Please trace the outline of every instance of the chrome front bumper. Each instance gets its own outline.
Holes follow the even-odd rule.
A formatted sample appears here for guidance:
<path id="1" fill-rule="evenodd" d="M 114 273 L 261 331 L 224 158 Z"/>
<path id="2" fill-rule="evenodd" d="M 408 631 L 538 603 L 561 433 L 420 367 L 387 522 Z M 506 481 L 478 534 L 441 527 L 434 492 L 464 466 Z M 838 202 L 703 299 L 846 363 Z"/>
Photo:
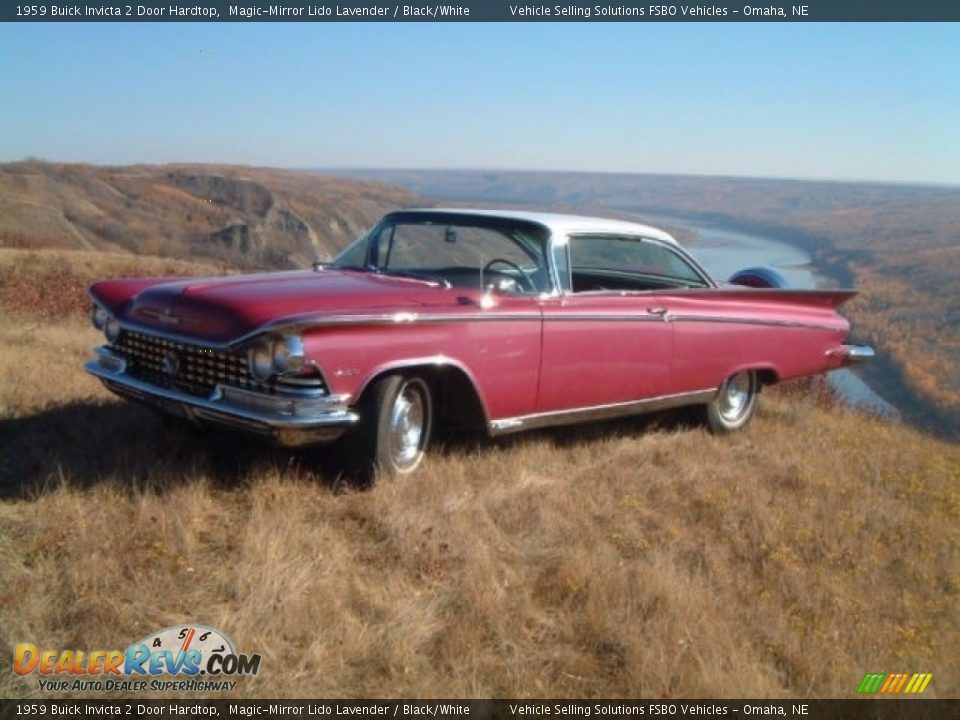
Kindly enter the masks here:
<path id="1" fill-rule="evenodd" d="M 359 416 L 347 407 L 343 396 L 329 396 L 305 397 L 265 394 L 219 384 L 209 398 L 202 398 L 169 388 L 162 388 L 131 376 L 126 371 L 126 361 L 105 348 L 96 348 L 97 358 L 86 363 L 85 370 L 102 381 L 107 388 L 118 395 L 141 402 L 171 415 L 183 418 L 196 424 L 240 430 L 258 435 L 282 445 L 292 447 L 333 441 L 358 422 Z"/>

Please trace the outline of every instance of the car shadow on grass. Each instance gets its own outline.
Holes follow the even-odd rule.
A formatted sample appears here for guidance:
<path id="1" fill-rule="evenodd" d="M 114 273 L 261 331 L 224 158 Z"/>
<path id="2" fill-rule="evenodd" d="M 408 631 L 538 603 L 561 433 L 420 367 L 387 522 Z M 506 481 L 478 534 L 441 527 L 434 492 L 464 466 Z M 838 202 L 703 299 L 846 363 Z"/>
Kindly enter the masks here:
<path id="1" fill-rule="evenodd" d="M 203 429 L 180 421 L 164 419 L 146 408 L 130 403 L 79 401 L 53 407 L 29 416 L 0 420 L 0 498 L 31 498 L 62 485 L 87 489 L 103 483 L 161 493 L 202 478 L 220 488 L 241 486 L 263 472 L 308 474 L 335 488 L 344 475 L 340 453 L 312 450 L 285 450 L 240 434 Z"/>
<path id="2" fill-rule="evenodd" d="M 368 488 L 370 483 L 338 444 L 295 450 L 276 447 L 241 434 L 200 428 L 184 422 L 163 418 L 146 408 L 132 403 L 76 401 L 18 418 L 0 420 L 0 499 L 33 498 L 61 486 L 86 489 L 105 484 L 137 491 L 165 492 L 201 479 L 223 489 L 236 488 L 268 473 L 309 477 L 333 491 Z M 481 431 L 444 434 L 430 451 L 439 454 L 482 451 L 496 446 L 508 448 L 541 438 L 560 447 L 626 434 L 638 436 L 656 430 L 674 430 L 697 422 L 689 411 L 675 410 L 649 415 L 519 433 L 491 440 Z"/>

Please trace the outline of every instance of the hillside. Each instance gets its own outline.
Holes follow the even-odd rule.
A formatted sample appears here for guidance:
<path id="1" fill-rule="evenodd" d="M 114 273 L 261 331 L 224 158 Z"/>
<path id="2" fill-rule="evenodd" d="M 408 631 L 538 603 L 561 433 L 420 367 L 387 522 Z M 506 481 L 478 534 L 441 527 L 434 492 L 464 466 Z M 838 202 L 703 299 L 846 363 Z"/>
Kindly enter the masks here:
<path id="1" fill-rule="evenodd" d="M 858 338 L 878 347 L 878 360 L 864 370 L 873 385 L 913 422 L 950 438 L 960 437 L 960 192 L 950 188 L 700 177 L 571 173 L 509 173 L 470 171 L 344 171 L 328 174 L 214 165 L 183 165 L 106 167 L 23 162 L 0 164 L 0 247 L 84 249 L 205 261 L 236 269 L 287 268 L 330 257 L 384 212 L 398 207 L 431 204 L 426 195 L 446 203 L 538 206 L 629 216 L 657 213 L 725 223 L 801 245 L 816 255 L 818 267 L 842 284 L 858 287 L 862 294 L 844 310 L 853 318 Z M 686 243 L 694 239 L 694 233 L 680 226 L 666 228 Z"/>
<path id="2" fill-rule="evenodd" d="M 23 289 L 44 283 L 48 267 L 73 268 L 65 295 L 0 295 L 0 647 L 30 640 L 46 647 L 93 649 L 122 647 L 149 631 L 188 621 L 209 624 L 230 636 L 241 651 L 263 653 L 263 672 L 236 689 L 247 697 L 853 697 L 864 672 L 934 672 L 927 697 L 955 697 L 959 692 L 960 448 L 897 425 L 822 403 L 802 389 L 765 393 L 759 415 L 747 431 L 730 437 L 713 437 L 681 414 L 522 435 L 498 441 L 470 437 L 434 454 L 417 477 L 361 492 L 343 483 L 334 453 L 288 453 L 225 436 L 166 429 L 149 411 L 116 399 L 79 368 L 100 336 L 87 324 L 82 285 L 90 275 L 192 271 L 187 263 L 109 253 L 0 250 L 0 285 L 15 276 Z M 15 677 L 8 667 L 0 676 L 0 697 L 37 696 L 36 681 Z"/>
<path id="3" fill-rule="evenodd" d="M 176 165 L 111 167 L 24 162 L 0 164 L 0 247 L 100 250 L 181 258 L 208 258 L 247 268 L 302 266 L 333 254 L 388 210 L 415 203 L 415 198 L 401 190 L 370 181 L 355 181 L 260 168 L 207 165 Z"/>
<path id="4" fill-rule="evenodd" d="M 448 202 L 540 205 L 611 214 L 662 214 L 724 224 L 802 246 L 814 255 L 818 269 L 841 284 L 858 288 L 861 295 L 843 310 L 853 319 L 857 335 L 878 349 L 878 362 L 865 369 L 871 381 L 912 420 L 949 437 L 960 437 L 960 192 L 959 188 L 695 176 L 536 172 L 367 170 L 340 172 L 345 176 L 375 179 Z"/>

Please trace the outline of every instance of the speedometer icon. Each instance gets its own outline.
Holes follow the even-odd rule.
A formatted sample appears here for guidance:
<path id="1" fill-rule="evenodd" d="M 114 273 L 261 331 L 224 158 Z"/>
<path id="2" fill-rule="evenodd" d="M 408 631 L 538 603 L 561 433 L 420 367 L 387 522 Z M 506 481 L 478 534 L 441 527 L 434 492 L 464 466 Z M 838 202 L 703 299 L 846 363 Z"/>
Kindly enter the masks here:
<path id="1" fill-rule="evenodd" d="M 199 652 L 199 660 L 196 665 L 203 668 L 208 666 L 208 662 L 213 655 L 236 655 L 233 643 L 218 630 L 204 625 L 190 624 L 170 627 L 148 635 L 133 645 L 145 645 L 151 653 L 170 652 L 172 657 L 183 657 L 192 651 Z"/>

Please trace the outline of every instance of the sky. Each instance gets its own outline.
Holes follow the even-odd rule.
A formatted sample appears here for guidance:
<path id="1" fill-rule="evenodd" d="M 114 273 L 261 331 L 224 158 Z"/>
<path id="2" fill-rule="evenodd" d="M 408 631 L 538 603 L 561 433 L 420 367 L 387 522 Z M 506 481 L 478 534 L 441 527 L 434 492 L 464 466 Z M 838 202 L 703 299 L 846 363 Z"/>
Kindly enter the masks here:
<path id="1" fill-rule="evenodd" d="M 381 24 L 325 23 L 203 23 L 0 24 L 0 162 L 34 156 L 50 161 L 109 163 L 219 162 L 285 167 L 462 168 L 699 174 L 860 180 L 960 185 L 960 24 L 623 23 Z"/>

